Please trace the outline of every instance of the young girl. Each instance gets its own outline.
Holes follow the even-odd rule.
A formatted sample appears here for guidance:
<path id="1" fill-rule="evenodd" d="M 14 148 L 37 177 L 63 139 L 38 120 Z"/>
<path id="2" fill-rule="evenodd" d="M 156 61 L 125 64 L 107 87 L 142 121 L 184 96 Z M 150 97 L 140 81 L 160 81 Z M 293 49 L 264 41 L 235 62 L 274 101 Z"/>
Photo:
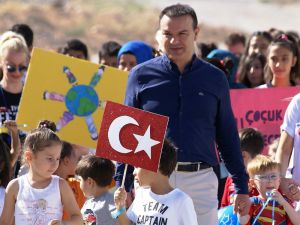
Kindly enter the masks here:
<path id="1" fill-rule="evenodd" d="M 264 55 L 255 53 L 246 58 L 243 65 L 241 65 L 241 69 L 239 78 L 240 82 L 249 88 L 253 88 L 258 86 L 264 84 L 264 67 L 266 63 L 266 59 Z"/>
<path id="2" fill-rule="evenodd" d="M 118 68 L 124 71 L 129 71 L 136 65 L 144 62 L 153 58 L 153 51 L 151 46 L 150 46 L 146 43 L 142 41 L 130 41 L 122 45 L 122 46 L 118 53 L 117 59 L 118 63 Z"/>
<path id="3" fill-rule="evenodd" d="M 9 153 L 9 149 L 8 149 L 6 144 L 5 143 L 1 138 L 0 141 L 0 216 L 1 216 L 4 204 L 5 193 L 5 189 L 10 180 L 11 176 L 10 158 Z"/>
<path id="4" fill-rule="evenodd" d="M 269 32 L 265 31 L 257 31 L 253 33 L 252 34 L 250 37 L 246 46 L 245 57 L 252 55 L 253 53 L 262 54 L 266 56 L 267 54 L 268 47 L 272 40 L 272 37 Z"/>
<path id="5" fill-rule="evenodd" d="M 244 54 L 243 54 L 239 63 L 238 76 L 239 78 L 241 71 L 242 67 L 245 63 L 246 59 L 253 54 L 261 54 L 265 56 L 266 58 L 267 54 L 268 47 L 272 40 L 273 39 L 270 33 L 266 31 L 257 31 L 253 33 L 252 33 L 247 42 Z"/>
<path id="6" fill-rule="evenodd" d="M 265 72 L 265 78 L 266 84 L 259 86 L 259 88 L 274 87 L 282 87 L 295 86 L 295 79 L 299 74 L 299 53 L 298 48 L 291 36 L 285 35 L 287 34 L 282 34 L 270 44 L 268 51 L 267 60 L 267 64 Z"/>
<path id="7" fill-rule="evenodd" d="M 43 224 L 58 225 L 66 224 L 79 225 L 83 224 L 80 212 L 72 192 L 66 181 L 54 175 L 52 175 L 58 167 L 62 145 L 61 141 L 55 133 L 47 128 L 43 127 L 34 130 L 26 137 L 24 145 L 24 158 L 29 167 L 29 173 L 11 181 L 7 187 L 4 207 L 2 216 L 0 222 L 3 225 L 10 225 L 15 217 L 15 225 Z M 70 220 L 62 222 L 62 210 L 63 206 L 70 215 Z"/>

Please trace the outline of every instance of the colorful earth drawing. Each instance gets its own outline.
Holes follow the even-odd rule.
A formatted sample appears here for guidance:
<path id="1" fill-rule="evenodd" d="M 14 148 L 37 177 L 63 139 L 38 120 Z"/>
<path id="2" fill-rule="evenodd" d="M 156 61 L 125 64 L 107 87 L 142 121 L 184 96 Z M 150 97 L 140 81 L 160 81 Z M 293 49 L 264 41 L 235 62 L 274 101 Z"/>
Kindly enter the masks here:
<path id="1" fill-rule="evenodd" d="M 63 65 L 63 73 L 66 77 L 68 81 L 72 86 L 65 95 L 56 92 L 48 91 L 43 91 L 43 100 L 51 100 L 55 101 L 64 102 L 66 106 L 66 110 L 62 114 L 59 120 L 56 124 L 57 132 L 58 132 L 69 123 L 77 116 L 80 117 L 84 117 L 85 122 L 87 126 L 88 131 L 92 140 L 97 140 L 98 136 L 98 130 L 93 120 L 92 114 L 96 111 L 98 107 L 104 108 L 103 107 L 105 101 L 101 101 L 98 97 L 98 95 L 94 88 L 100 81 L 105 69 L 105 65 L 100 65 L 97 70 L 93 75 L 88 85 L 78 85 L 77 80 L 75 76 L 72 72 L 69 67 Z"/>
<path id="2" fill-rule="evenodd" d="M 65 97 L 65 103 L 68 110 L 73 114 L 78 116 L 83 117 L 93 114 L 97 109 L 98 108 L 99 102 L 98 96 L 96 92 L 91 86 L 83 85 L 76 85 L 71 88 L 67 93 Z"/>

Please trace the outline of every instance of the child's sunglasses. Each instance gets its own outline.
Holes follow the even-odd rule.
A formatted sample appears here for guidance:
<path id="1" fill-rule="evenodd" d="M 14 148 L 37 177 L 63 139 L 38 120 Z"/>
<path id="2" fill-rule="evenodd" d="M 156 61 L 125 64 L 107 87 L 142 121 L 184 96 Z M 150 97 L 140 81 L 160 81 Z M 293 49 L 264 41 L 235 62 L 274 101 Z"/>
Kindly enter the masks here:
<path id="1" fill-rule="evenodd" d="M 9 73 L 13 73 L 17 71 L 17 69 L 18 67 L 18 71 L 21 73 L 27 71 L 27 67 L 22 65 L 17 66 L 11 65 L 7 65 L 6 68 Z"/>

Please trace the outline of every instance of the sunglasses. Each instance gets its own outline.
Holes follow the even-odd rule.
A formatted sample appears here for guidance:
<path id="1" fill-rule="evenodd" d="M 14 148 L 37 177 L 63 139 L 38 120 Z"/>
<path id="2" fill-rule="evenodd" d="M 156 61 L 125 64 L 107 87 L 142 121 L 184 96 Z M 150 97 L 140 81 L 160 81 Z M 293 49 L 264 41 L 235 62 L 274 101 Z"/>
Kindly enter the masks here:
<path id="1" fill-rule="evenodd" d="M 22 65 L 17 66 L 11 65 L 7 65 L 6 68 L 9 73 L 13 73 L 17 71 L 17 70 L 21 73 L 27 71 L 27 67 Z"/>

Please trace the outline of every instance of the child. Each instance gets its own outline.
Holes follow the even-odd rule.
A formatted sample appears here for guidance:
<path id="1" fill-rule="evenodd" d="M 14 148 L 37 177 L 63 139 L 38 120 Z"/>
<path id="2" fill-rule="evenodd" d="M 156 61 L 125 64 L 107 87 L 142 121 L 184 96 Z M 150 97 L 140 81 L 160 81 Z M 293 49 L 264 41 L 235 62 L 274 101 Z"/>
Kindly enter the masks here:
<path id="1" fill-rule="evenodd" d="M 142 41 L 129 41 L 122 46 L 118 53 L 118 58 L 117 56 L 118 64 L 118 68 L 121 70 L 126 71 L 130 71 L 133 67 L 137 65 L 153 58 L 154 57 L 152 47 L 150 46 L 146 43 Z"/>
<path id="2" fill-rule="evenodd" d="M 240 66 L 240 70 L 239 81 L 243 84 L 249 88 L 253 88 L 258 86 L 264 84 L 264 69 L 266 62 L 266 58 L 265 56 L 261 54 L 253 53 L 253 54 L 247 57 L 244 62 Z"/>
<path id="3" fill-rule="evenodd" d="M 228 69 L 229 74 L 228 79 L 230 89 L 238 89 L 245 88 L 245 86 L 243 84 L 239 83 L 236 82 L 236 78 L 238 66 L 239 64 L 239 60 L 234 54 L 229 51 L 220 49 L 216 49 L 212 51 L 207 55 L 207 58 L 217 58 L 224 61 L 229 61 L 230 58 L 230 60 L 232 65 L 230 67 L 226 66 Z"/>
<path id="4" fill-rule="evenodd" d="M 84 152 L 77 149 L 77 146 L 64 141 L 62 146 L 62 150 L 61 152 L 59 165 L 57 169 L 54 174 L 66 180 L 71 188 L 74 194 L 77 203 L 80 209 L 82 207 L 85 201 L 86 200 L 84 195 L 80 188 L 80 184 L 78 180 L 74 177 L 75 173 L 76 167 L 83 155 L 87 154 L 87 152 Z M 63 218 L 64 219 L 65 219 L 69 218 L 67 214 L 64 209 Z"/>
<path id="5" fill-rule="evenodd" d="M 268 47 L 272 40 L 272 37 L 269 32 L 265 31 L 257 31 L 253 33 L 252 34 L 247 43 L 245 53 L 245 57 L 246 57 L 253 54 L 253 53 L 262 54 L 266 56 L 267 54 Z"/>
<path id="6" fill-rule="evenodd" d="M 254 225 L 265 224 L 271 224 L 275 220 L 274 225 L 285 224 L 290 225 L 295 224 L 299 224 L 300 216 L 290 204 L 280 193 L 278 190 L 280 183 L 280 164 L 274 161 L 267 156 L 262 155 L 258 155 L 249 163 L 247 168 L 250 178 L 250 184 L 254 186 L 259 192 L 259 196 L 251 197 L 250 199 L 252 203 L 250 210 L 250 219 L 247 224 L 252 224 L 260 212 L 264 203 L 265 203 L 270 196 L 272 198 L 257 219 Z M 273 200 L 276 200 L 274 205 Z"/>
<path id="7" fill-rule="evenodd" d="M 10 180 L 11 176 L 11 171 L 9 151 L 5 142 L 1 139 L 0 140 L 0 216 L 1 216 L 4 204 L 5 193 L 5 189 Z"/>
<path id="8" fill-rule="evenodd" d="M 107 41 L 109 42 L 105 42 L 101 47 L 101 49 L 98 53 L 99 59 L 99 64 L 102 64 L 113 67 L 118 67 L 117 60 L 117 56 L 121 46 L 120 44 L 114 41 Z"/>
<path id="9" fill-rule="evenodd" d="M 31 52 L 33 48 L 34 35 L 33 31 L 29 25 L 27 24 L 15 24 L 11 27 L 11 31 L 15 32 L 23 36 L 26 42 L 26 44 L 28 48 L 29 52 Z"/>
<path id="10" fill-rule="evenodd" d="M 225 42 L 225 46 L 226 44 L 228 50 L 237 56 L 239 59 L 244 52 L 245 51 L 246 39 L 245 35 L 238 33 L 232 33 L 226 38 Z"/>
<path id="11" fill-rule="evenodd" d="M 40 120 L 37 126 L 38 130 L 40 128 L 47 128 L 54 132 L 58 131 L 56 130 L 56 126 L 54 122 L 47 120 Z M 20 176 L 21 176 L 28 173 L 29 169 L 29 167 L 28 163 L 27 163 L 23 160 L 22 159 L 22 164 L 20 168 L 20 170 L 19 170 L 17 175 Z M 23 158 L 24 160 L 24 157 Z"/>
<path id="12" fill-rule="evenodd" d="M 67 40 L 66 46 L 62 47 L 58 49 L 58 53 L 81 59 L 87 60 L 89 59 L 88 50 L 88 49 L 85 43 L 84 43 L 80 40 L 76 39 L 72 39 L 68 41 Z"/>
<path id="13" fill-rule="evenodd" d="M 299 74 L 299 51 L 294 39 L 286 34 L 282 34 L 270 44 L 268 51 L 267 58 L 267 63 L 265 73 L 265 78 L 266 84 L 259 86 L 259 88 L 282 87 L 295 86 L 295 80 Z"/>
<path id="14" fill-rule="evenodd" d="M 62 145 L 61 141 L 55 133 L 49 129 L 44 127 L 33 130 L 26 138 L 24 145 L 24 158 L 29 167 L 29 173 L 11 181 L 7 187 L 4 207 L 0 223 L 2 225 L 10 225 L 15 218 L 15 225 L 39 224 L 62 225 L 62 209 L 64 205 L 71 218 L 63 224 L 72 225 L 79 225 L 83 222 L 81 218 L 80 212 L 72 192 L 66 181 L 56 176 L 52 175 L 58 166 Z"/>
<path id="15" fill-rule="evenodd" d="M 159 165 L 159 169 L 157 173 L 141 168 L 135 168 L 134 175 L 136 180 L 140 186 L 136 191 L 136 195 L 134 200 L 127 213 L 125 209 L 126 193 L 125 189 L 122 187 L 116 190 L 114 198 L 116 207 L 118 211 L 113 214 L 113 217 L 118 219 L 121 225 L 128 225 L 133 223 L 138 224 L 161 224 L 184 225 L 198 225 L 196 214 L 192 200 L 189 196 L 180 190 L 172 188 L 169 182 L 169 178 L 176 166 L 176 151 L 174 146 L 170 142 L 166 140 L 163 146 L 161 157 Z"/>
<path id="16" fill-rule="evenodd" d="M 91 224 L 98 225 L 103 224 L 116 225 L 117 223 L 111 217 L 111 212 L 115 209 L 113 201 L 113 195 L 108 192 L 115 171 L 115 167 L 112 161 L 95 156 L 89 155 L 81 159 L 77 165 L 75 173 L 79 176 L 80 182 L 80 187 L 86 197 L 89 198 L 85 203 L 81 210 L 82 215 L 84 219 L 85 224 Z"/>
<path id="17" fill-rule="evenodd" d="M 245 167 L 247 167 L 248 163 L 259 154 L 261 153 L 264 147 L 264 142 L 262 134 L 260 132 L 253 128 L 242 128 L 244 129 L 240 129 L 239 133 L 241 148 L 243 158 Z M 235 189 L 232 180 L 233 179 L 229 176 L 226 181 L 223 195 L 221 203 L 221 208 L 229 205 L 232 204 L 235 193 Z M 250 197 L 258 194 L 257 190 L 250 187 L 249 190 Z"/>

